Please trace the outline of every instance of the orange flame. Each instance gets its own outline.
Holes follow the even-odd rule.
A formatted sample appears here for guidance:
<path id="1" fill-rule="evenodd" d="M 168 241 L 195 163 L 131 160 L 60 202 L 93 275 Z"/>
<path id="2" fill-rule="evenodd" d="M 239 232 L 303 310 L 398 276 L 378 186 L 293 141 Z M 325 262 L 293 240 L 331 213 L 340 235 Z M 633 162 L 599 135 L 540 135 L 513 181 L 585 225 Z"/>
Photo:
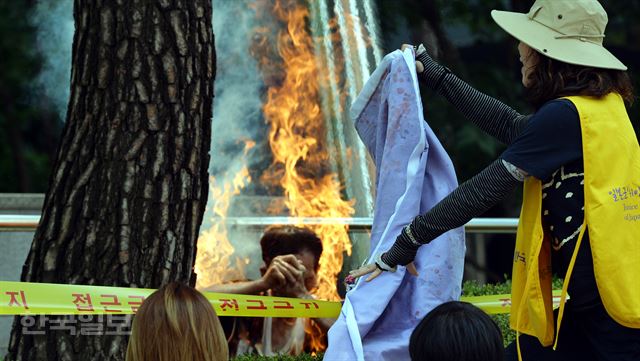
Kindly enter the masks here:
<path id="1" fill-rule="evenodd" d="M 305 7 L 290 2 L 283 6 L 282 2 L 277 1 L 273 11 L 277 18 L 286 22 L 287 28 L 278 35 L 278 52 L 284 64 L 284 79 L 281 86 L 273 86 L 268 89 L 267 101 L 263 108 L 265 116 L 271 126 L 269 140 L 274 159 L 274 166 L 283 167 L 280 182 L 285 194 L 285 204 L 293 217 L 350 217 L 354 212 L 353 203 L 342 199 L 341 194 L 341 186 L 335 174 L 327 172 L 329 156 L 323 143 L 325 132 L 319 97 L 318 80 L 319 72 L 313 52 L 312 37 L 307 33 L 306 24 L 309 13 Z M 327 224 L 313 227 L 323 241 L 324 251 L 320 261 L 319 286 L 315 293 L 321 299 L 340 300 L 336 287 L 337 275 L 341 270 L 344 252 L 350 253 L 351 249 L 347 226 Z"/>
<path id="2" fill-rule="evenodd" d="M 254 29 L 251 53 L 259 62 L 264 82 L 268 89 L 263 111 L 265 119 L 270 125 L 269 142 L 273 157 L 273 164 L 263 175 L 261 180 L 264 184 L 277 185 L 284 191 L 284 200 L 273 202 L 267 212 L 280 214 L 287 209 L 291 217 L 343 218 L 352 216 L 354 212 L 353 202 L 342 199 L 342 187 L 335 173 L 330 172 L 330 155 L 326 143 L 326 132 L 324 118 L 321 109 L 319 87 L 329 84 L 328 77 L 341 72 L 342 68 L 338 61 L 332 75 L 324 68 L 320 68 L 316 61 L 313 40 L 307 30 L 309 11 L 297 0 L 265 0 L 252 3 L 257 17 L 268 23 L 275 20 L 286 26 L 275 35 L 273 26 L 258 25 Z M 218 219 L 209 230 L 203 231 L 199 241 L 196 268 L 199 276 L 198 285 L 206 286 L 243 278 L 242 260 L 233 267 L 231 260 L 234 250 L 228 239 L 224 221 L 232 197 L 250 182 L 247 170 L 245 166 L 234 178 L 234 183 L 212 189 L 212 199 L 216 201 L 213 210 Z M 311 227 L 322 239 L 324 251 L 319 261 L 318 286 L 313 292 L 319 299 L 340 300 L 337 290 L 337 275 L 342 269 L 344 253 L 351 254 L 351 245 L 347 225 L 323 224 Z M 317 327 L 306 331 L 311 334 L 311 350 L 323 350 L 325 340 Z M 277 52 L 272 45 L 275 36 Z M 338 25 L 332 20 L 332 28 Z"/>
<path id="3" fill-rule="evenodd" d="M 215 218 L 212 218 L 212 226 L 207 230 L 203 230 L 199 236 L 195 268 L 197 275 L 197 287 L 202 288 L 226 282 L 245 279 L 244 270 L 251 260 L 235 257 L 235 264 L 232 264 L 232 256 L 235 250 L 229 240 L 225 221 L 232 198 L 251 182 L 247 166 L 245 164 L 233 177 L 232 181 L 218 186 L 215 178 L 211 176 L 210 183 L 211 198 L 214 202 L 212 209 Z M 244 156 L 256 144 L 252 141 L 245 141 Z"/>
<path id="4" fill-rule="evenodd" d="M 278 33 L 277 44 L 278 53 L 283 64 L 283 79 L 281 85 L 272 86 L 268 89 L 267 100 L 263 108 L 265 117 L 271 126 L 269 140 L 274 158 L 272 168 L 277 174 L 270 174 L 272 180 L 278 179 L 285 193 L 285 205 L 289 210 L 291 216 L 300 217 L 349 217 L 354 213 L 353 202 L 343 200 L 341 196 L 341 186 L 335 174 L 328 172 L 329 155 L 324 143 L 326 131 L 320 105 L 319 92 L 320 74 L 313 51 L 313 41 L 306 28 L 307 21 L 309 14 L 307 9 L 293 1 L 284 2 L 276 1 L 273 12 L 277 19 L 286 23 L 286 30 Z M 350 254 L 351 246 L 346 225 L 325 224 L 312 227 L 322 240 L 324 251 L 319 262 L 318 287 L 314 292 L 320 299 L 335 300 L 340 299 L 336 289 L 338 273 L 341 271 L 344 253 Z M 323 350 L 323 339 L 317 329 L 309 329 L 312 340 L 310 347 L 314 350 Z"/>

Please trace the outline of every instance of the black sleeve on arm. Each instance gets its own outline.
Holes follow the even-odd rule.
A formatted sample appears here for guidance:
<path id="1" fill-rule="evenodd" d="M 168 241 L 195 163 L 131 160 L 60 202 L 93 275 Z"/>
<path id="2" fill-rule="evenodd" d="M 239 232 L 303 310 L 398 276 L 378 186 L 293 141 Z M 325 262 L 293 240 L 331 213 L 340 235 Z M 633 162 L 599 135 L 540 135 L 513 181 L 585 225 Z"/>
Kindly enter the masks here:
<path id="1" fill-rule="evenodd" d="M 427 212 L 414 218 L 411 224 L 403 230 L 390 250 L 382 256 L 382 261 L 392 267 L 399 264 L 404 266 L 413 260 L 419 245 L 428 243 L 440 235 L 452 229 L 462 226 L 474 217 L 482 214 L 513 191 L 521 182 L 512 175 L 502 160 L 497 159 L 481 172 L 461 185 Z"/>
<path id="2" fill-rule="evenodd" d="M 575 107 L 569 100 L 559 99 L 548 102 L 539 109 L 530 120 L 516 140 L 506 149 L 501 158 L 539 179 L 544 180 L 562 166 L 582 157 L 582 149 L 581 130 L 579 116 Z"/>
<path id="3" fill-rule="evenodd" d="M 508 145 L 516 138 L 527 122 L 529 116 L 522 115 L 502 102 L 475 89 L 452 73 L 445 67 L 436 62 L 424 51 L 415 58 L 424 64 L 424 71 L 420 73 L 420 77 L 428 87 L 442 95 L 459 111 L 467 118 L 488 134 L 496 138 L 503 143 Z"/>

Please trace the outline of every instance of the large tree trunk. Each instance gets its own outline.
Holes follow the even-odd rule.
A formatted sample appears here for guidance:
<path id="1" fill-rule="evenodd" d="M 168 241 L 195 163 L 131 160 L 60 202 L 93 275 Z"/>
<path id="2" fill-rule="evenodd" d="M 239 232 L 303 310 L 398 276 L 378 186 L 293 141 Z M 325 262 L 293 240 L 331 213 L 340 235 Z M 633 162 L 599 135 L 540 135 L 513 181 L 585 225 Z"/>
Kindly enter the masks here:
<path id="1" fill-rule="evenodd" d="M 66 122 L 45 201 L 42 217 L 22 273 L 22 281 L 155 288 L 169 281 L 195 282 L 193 268 L 196 251 L 196 242 L 208 194 L 208 174 L 215 54 L 213 44 L 211 0 L 74 0 L 74 14 L 76 30 L 74 38 L 70 98 Z M 128 337 L 122 336 L 74 336 L 68 331 L 55 331 L 48 328 L 43 336 L 25 335 L 18 316 L 13 327 L 7 360 L 123 360 Z"/>

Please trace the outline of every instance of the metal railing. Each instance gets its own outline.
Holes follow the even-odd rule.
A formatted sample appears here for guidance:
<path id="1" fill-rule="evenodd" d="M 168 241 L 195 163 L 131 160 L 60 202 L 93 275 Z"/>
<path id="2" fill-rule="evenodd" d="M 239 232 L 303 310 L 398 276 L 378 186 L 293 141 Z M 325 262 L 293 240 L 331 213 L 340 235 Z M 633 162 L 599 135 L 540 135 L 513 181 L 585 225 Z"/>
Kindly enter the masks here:
<path id="1" fill-rule="evenodd" d="M 337 218 L 299 217 L 268 217 L 229 217 L 224 219 L 225 223 L 229 225 L 252 227 L 262 227 L 270 225 L 308 225 L 333 224 L 348 225 L 351 230 L 371 230 L 373 218 L 369 217 Z M 518 218 L 475 218 L 465 225 L 466 232 L 471 233 L 516 233 L 518 222 Z M 0 215 L 0 231 L 35 231 L 40 219 L 40 215 Z"/>

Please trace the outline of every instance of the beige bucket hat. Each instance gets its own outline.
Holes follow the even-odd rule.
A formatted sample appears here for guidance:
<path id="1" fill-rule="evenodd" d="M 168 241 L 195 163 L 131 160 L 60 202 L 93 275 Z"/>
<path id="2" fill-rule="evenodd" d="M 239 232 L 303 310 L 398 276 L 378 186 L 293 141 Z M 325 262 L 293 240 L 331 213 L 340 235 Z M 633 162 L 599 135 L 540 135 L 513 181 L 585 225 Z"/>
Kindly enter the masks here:
<path id="1" fill-rule="evenodd" d="M 527 14 L 522 13 L 494 10 L 490 13 L 495 22 L 508 33 L 540 53 L 553 59 L 572 64 L 600 68 L 623 70 L 627 70 L 626 66 L 607 50 L 603 46 L 604 31 L 608 21 L 607 13 L 597 0 L 537 0 Z"/>

